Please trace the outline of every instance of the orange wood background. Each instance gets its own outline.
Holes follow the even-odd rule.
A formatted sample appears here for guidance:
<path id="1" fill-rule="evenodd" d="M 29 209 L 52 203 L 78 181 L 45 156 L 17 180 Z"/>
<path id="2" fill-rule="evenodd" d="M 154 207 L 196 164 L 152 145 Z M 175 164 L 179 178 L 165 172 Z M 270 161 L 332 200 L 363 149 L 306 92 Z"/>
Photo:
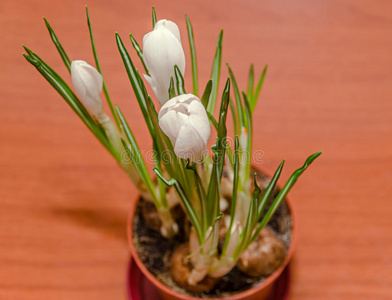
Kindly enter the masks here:
<path id="1" fill-rule="evenodd" d="M 255 148 L 264 152 L 262 168 L 270 172 L 274 171 L 282 158 L 287 159 L 283 180 L 312 153 L 321 149 L 325 152 L 302 177 L 290 195 L 296 204 L 299 226 L 297 250 L 293 263 L 292 300 L 369 299 L 392 299 L 392 10 L 392 1 L 349 0 L 321 1 L 265 1 L 253 0 L 177 1 L 155 1 L 158 17 L 177 21 L 182 32 L 184 46 L 188 55 L 184 16 L 186 11 L 194 25 L 201 85 L 205 84 L 209 76 L 216 40 L 220 29 L 224 28 L 224 62 L 230 62 L 240 84 L 244 89 L 249 63 L 255 63 L 257 74 L 267 62 L 269 69 L 255 117 L 256 134 L 254 142 Z M 126 236 L 127 215 L 137 192 L 126 176 L 63 101 L 34 68 L 23 60 L 21 43 L 25 44 L 40 55 L 69 82 L 69 77 L 49 37 L 41 17 L 45 16 L 52 25 L 72 59 L 83 59 L 93 64 L 84 12 L 84 3 L 89 5 L 101 65 L 112 97 L 122 108 L 137 136 L 142 149 L 148 150 L 151 145 L 144 137 L 147 133 L 115 44 L 114 32 L 118 30 L 130 51 L 132 47 L 126 35 L 131 32 L 140 41 L 145 33 L 151 30 L 151 1 L 111 0 L 16 1 L 2 0 L 0 4 L 0 121 L 0 300 L 70 299 L 75 300 L 124 299 L 126 266 L 129 258 Z M 188 90 L 191 90 L 189 63 L 186 75 Z"/>

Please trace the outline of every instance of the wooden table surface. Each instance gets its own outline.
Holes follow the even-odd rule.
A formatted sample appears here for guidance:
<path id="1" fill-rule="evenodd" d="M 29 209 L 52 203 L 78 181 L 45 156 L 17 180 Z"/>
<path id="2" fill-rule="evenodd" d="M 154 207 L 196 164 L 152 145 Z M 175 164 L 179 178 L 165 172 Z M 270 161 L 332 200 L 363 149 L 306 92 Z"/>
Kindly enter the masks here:
<path id="1" fill-rule="evenodd" d="M 392 2 L 363 0 L 319 1 L 259 1 L 255 0 L 177 1 L 156 1 L 158 18 L 176 20 L 181 30 L 185 49 L 188 56 L 184 12 L 188 13 L 194 27 L 198 53 L 200 82 L 204 85 L 208 79 L 216 41 L 220 29 L 224 28 L 224 62 L 230 62 L 241 86 L 245 86 L 249 63 L 254 62 L 258 75 L 266 63 L 270 66 L 255 117 L 256 134 L 254 142 L 255 149 L 264 153 L 260 167 L 272 173 L 282 158 L 287 159 L 283 180 L 312 153 L 322 149 L 324 153 L 303 176 L 291 193 L 298 217 L 298 241 L 293 267 L 292 300 L 369 299 L 392 299 Z M 99 0 L 27 1 L 2 0 L 0 4 L 0 108 L 0 172 L 0 300 L 70 299 L 74 300 L 125 299 L 125 274 L 129 255 L 126 236 L 127 215 L 137 192 L 126 176 L 65 103 L 39 74 L 23 58 L 21 44 L 25 44 L 40 55 L 69 82 L 69 77 L 49 37 L 41 17 L 45 16 L 51 23 L 72 59 L 84 59 L 93 64 L 84 12 L 84 3 L 89 5 L 99 55 L 110 93 L 115 102 L 120 104 L 137 136 L 142 149 L 150 150 L 150 142 L 143 138 L 147 133 L 115 44 L 114 32 L 118 31 L 131 51 L 131 46 L 126 34 L 131 32 L 140 41 L 145 33 L 151 30 L 151 1 Z M 187 88 L 191 89 L 189 63 L 186 72 Z M 223 76 L 228 76 L 224 67 Z"/>

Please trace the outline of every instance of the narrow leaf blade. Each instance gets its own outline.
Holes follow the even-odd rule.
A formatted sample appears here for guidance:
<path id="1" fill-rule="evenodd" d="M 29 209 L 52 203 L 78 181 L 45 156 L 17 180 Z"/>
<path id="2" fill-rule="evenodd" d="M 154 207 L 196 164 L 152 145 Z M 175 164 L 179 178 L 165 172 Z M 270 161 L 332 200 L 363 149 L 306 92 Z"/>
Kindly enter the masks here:
<path id="1" fill-rule="evenodd" d="M 216 102 L 219 85 L 220 72 L 221 68 L 222 54 L 222 45 L 223 35 L 223 31 L 222 29 L 218 38 L 216 51 L 215 56 L 213 61 L 213 65 L 211 74 L 211 78 L 213 82 L 213 87 L 209 102 L 208 101 L 207 111 L 211 114 L 213 115 L 214 113 Z"/>
<path id="2" fill-rule="evenodd" d="M 191 23 L 187 15 L 185 15 L 186 20 L 188 37 L 190 48 L 191 55 L 192 71 L 193 92 L 194 95 L 198 96 L 198 74 L 197 61 L 195 45 L 194 39 L 193 28 Z"/>
<path id="3" fill-rule="evenodd" d="M 253 95 L 252 94 L 251 107 L 252 112 L 253 112 L 256 106 L 261 89 L 262 88 L 265 77 L 268 67 L 268 65 L 267 64 L 264 68 L 259 80 L 255 91 Z"/>
<path id="4" fill-rule="evenodd" d="M 102 77 L 103 81 L 103 90 L 109 107 L 112 115 L 115 120 L 117 127 L 120 128 L 120 124 L 112 103 L 102 72 L 98 56 L 96 49 L 93 33 L 91 23 L 88 7 L 86 5 L 86 9 L 87 23 L 89 31 L 91 44 L 95 62 L 97 70 L 98 70 Z"/>
<path id="5" fill-rule="evenodd" d="M 63 47 L 60 42 L 55 33 L 49 22 L 48 22 L 46 18 L 43 18 L 46 26 L 49 32 L 51 38 L 60 56 L 69 72 L 71 71 L 71 62 Z"/>

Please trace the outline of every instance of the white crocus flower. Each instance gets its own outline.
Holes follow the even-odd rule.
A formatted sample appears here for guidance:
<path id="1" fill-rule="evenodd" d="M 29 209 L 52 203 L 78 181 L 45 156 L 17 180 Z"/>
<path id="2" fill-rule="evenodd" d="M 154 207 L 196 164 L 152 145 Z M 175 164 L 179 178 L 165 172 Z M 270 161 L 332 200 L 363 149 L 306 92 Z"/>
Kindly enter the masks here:
<path id="1" fill-rule="evenodd" d="M 103 106 L 102 101 L 100 97 L 102 90 L 103 84 L 103 80 L 101 74 L 93 67 L 86 62 L 82 60 L 76 60 L 71 62 L 71 73 L 72 81 L 76 94 L 86 108 L 92 115 L 98 119 L 102 115 L 103 111 Z"/>
<path id="2" fill-rule="evenodd" d="M 77 96 L 86 108 L 104 128 L 109 140 L 117 152 L 121 153 L 124 150 L 121 141 L 121 135 L 109 116 L 104 113 L 103 108 L 103 104 L 100 96 L 103 86 L 103 79 L 101 74 L 93 67 L 83 60 L 76 60 L 71 62 L 71 72 L 72 82 Z"/>
<path id="3" fill-rule="evenodd" d="M 71 62 L 71 72 L 72 82 L 77 96 L 84 106 L 88 111 L 104 129 L 110 143 L 114 149 L 119 155 L 123 155 L 125 150 L 121 140 L 122 137 L 118 129 L 111 119 L 103 110 L 103 104 L 100 95 L 103 88 L 103 79 L 101 74 L 92 66 L 82 60 L 76 60 Z M 134 165 L 126 161 L 121 160 L 120 164 L 127 173 L 138 188 L 143 191 L 145 188 L 137 171 Z"/>
<path id="4" fill-rule="evenodd" d="M 173 98 L 166 102 L 162 107 L 159 113 L 159 125 L 163 132 L 167 135 L 174 145 L 174 151 L 177 156 L 184 159 L 189 159 L 194 162 L 199 161 L 207 153 L 207 143 L 211 133 L 209 120 L 205 109 L 200 100 L 194 94 L 184 94 Z"/>
<path id="5" fill-rule="evenodd" d="M 175 80 L 174 66 L 177 65 L 183 75 L 185 72 L 185 57 L 181 42 L 180 32 L 178 27 L 174 22 L 167 20 L 161 20 L 156 23 L 153 31 L 146 34 L 143 39 L 143 57 L 150 76 L 144 75 L 145 79 L 147 80 L 162 106 L 169 98 L 169 91 L 171 77 Z"/>

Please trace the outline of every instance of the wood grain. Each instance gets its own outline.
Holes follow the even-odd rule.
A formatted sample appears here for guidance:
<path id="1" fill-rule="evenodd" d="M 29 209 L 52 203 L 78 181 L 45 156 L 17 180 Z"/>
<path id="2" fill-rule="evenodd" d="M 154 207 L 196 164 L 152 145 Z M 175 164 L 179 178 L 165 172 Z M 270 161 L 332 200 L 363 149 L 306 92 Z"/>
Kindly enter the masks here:
<path id="1" fill-rule="evenodd" d="M 174 20 L 180 25 L 186 50 L 184 13 L 187 12 L 194 26 L 199 60 L 200 82 L 204 85 L 208 78 L 216 40 L 221 27 L 225 28 L 223 61 L 230 63 L 242 88 L 245 84 L 249 63 L 254 62 L 258 74 L 268 62 L 269 69 L 254 122 L 256 126 L 255 149 L 263 152 L 261 167 L 272 173 L 283 157 L 287 161 L 284 179 L 311 153 L 322 149 L 324 153 L 301 179 L 290 195 L 295 200 L 299 223 L 298 245 L 294 261 L 292 300 L 392 299 L 392 117 L 392 1 L 355 0 L 331 1 L 260 1 L 252 0 L 182 1 L 156 2 L 158 17 Z M 84 3 L 89 5 L 99 56 L 112 99 L 120 104 L 136 133 L 143 149 L 150 149 L 150 142 L 142 137 L 147 133 L 115 45 L 114 32 L 118 31 L 130 49 L 127 33 L 132 32 L 139 42 L 151 27 L 150 17 L 152 1 L 89 0 L 85 1 L 3 0 L 0 4 L 1 49 L 0 54 L 0 118 L 3 122 L 0 128 L 0 299 L 10 300 L 61 299 L 123 299 L 125 294 L 125 271 L 129 257 L 126 238 L 127 213 L 135 198 L 135 189 L 110 157 L 61 99 L 23 58 L 21 44 L 25 44 L 35 51 L 63 76 L 68 76 L 50 40 L 42 20 L 43 15 L 50 21 L 72 59 L 83 59 L 93 63 L 84 13 Z M 190 67 L 188 63 L 186 79 L 190 91 Z"/>

